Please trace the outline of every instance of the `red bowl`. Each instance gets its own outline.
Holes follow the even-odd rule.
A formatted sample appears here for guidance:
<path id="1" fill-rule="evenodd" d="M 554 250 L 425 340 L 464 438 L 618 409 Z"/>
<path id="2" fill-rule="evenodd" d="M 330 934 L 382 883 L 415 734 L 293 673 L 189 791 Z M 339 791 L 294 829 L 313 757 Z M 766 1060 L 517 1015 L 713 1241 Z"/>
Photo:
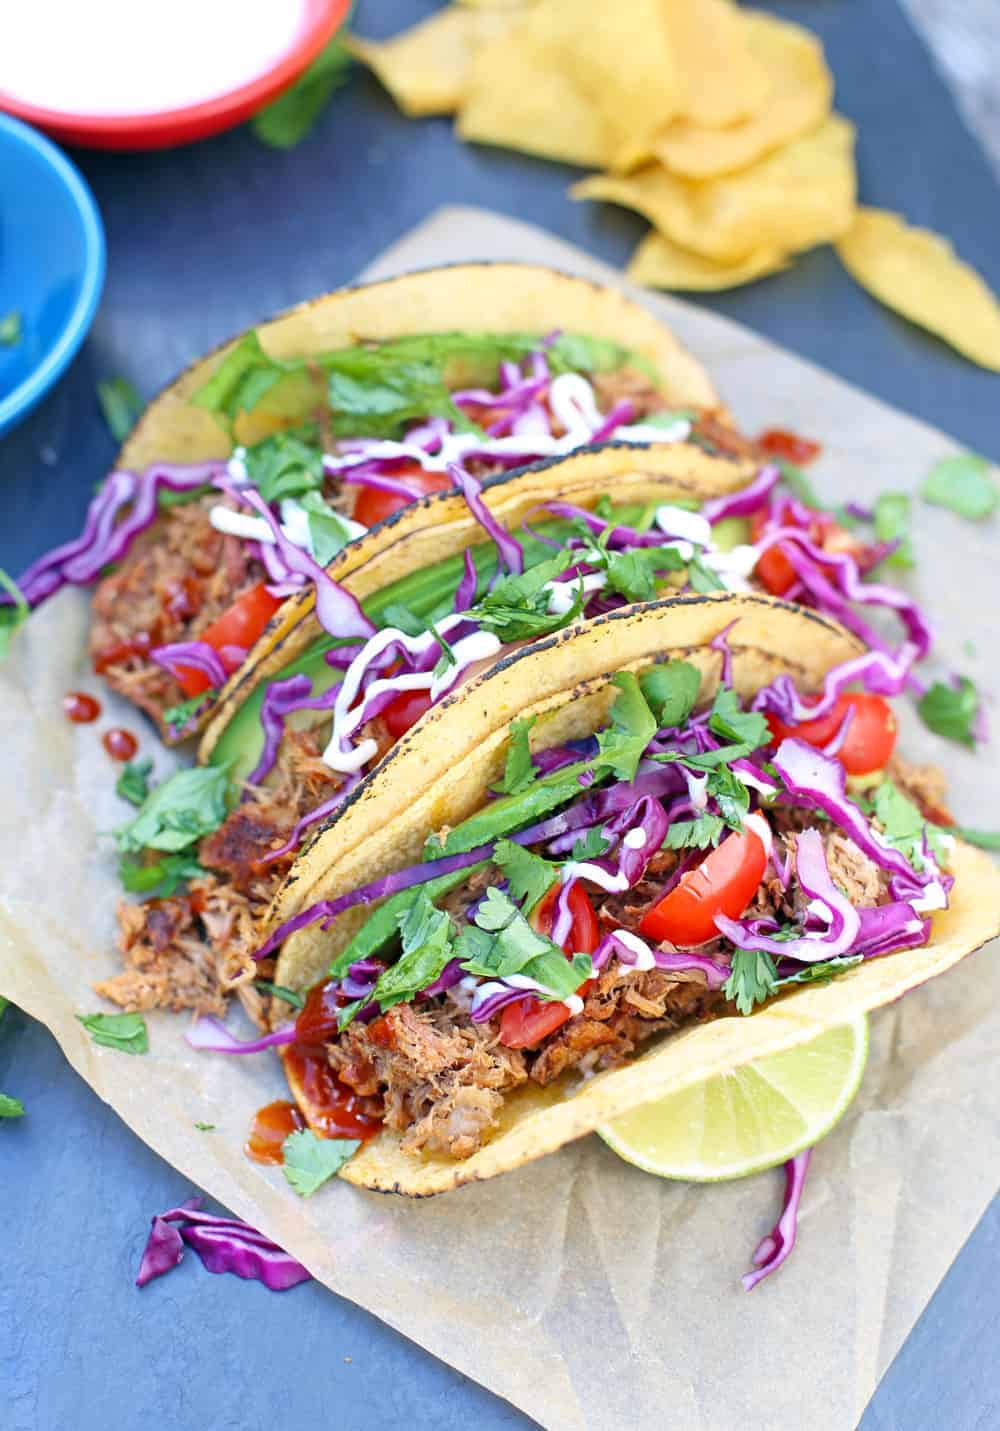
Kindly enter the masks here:
<path id="1" fill-rule="evenodd" d="M 184 107 L 134 115 L 81 115 L 26 103 L 0 90 L 0 109 L 33 124 L 62 141 L 91 148 L 129 150 L 164 148 L 199 140 L 246 121 L 293 82 L 317 56 L 345 18 L 351 0 L 305 0 L 298 38 L 280 61 L 262 75 L 222 96 Z"/>

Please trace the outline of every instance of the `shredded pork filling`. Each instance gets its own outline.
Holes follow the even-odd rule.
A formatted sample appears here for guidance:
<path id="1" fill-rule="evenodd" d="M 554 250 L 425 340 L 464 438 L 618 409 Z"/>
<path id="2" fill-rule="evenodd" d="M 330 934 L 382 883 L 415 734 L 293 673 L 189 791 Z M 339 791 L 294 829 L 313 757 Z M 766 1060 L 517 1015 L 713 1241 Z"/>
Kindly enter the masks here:
<path id="1" fill-rule="evenodd" d="M 169 1009 L 224 1014 L 228 995 L 235 990 L 252 1018 L 262 1024 L 263 1008 L 251 979 L 268 976 L 270 966 L 256 964 L 252 956 L 259 939 L 259 922 L 294 858 L 294 851 L 266 864 L 261 861 L 288 840 L 296 823 L 336 791 L 341 780 L 320 758 L 321 745 L 314 733 L 288 731 L 280 746 L 273 784 L 251 792 L 199 846 L 199 861 L 208 871 L 205 878 L 193 881 L 185 893 L 139 904 L 122 900 L 118 907 L 119 947 L 126 968 L 97 987 L 97 992 L 127 1010 Z"/>

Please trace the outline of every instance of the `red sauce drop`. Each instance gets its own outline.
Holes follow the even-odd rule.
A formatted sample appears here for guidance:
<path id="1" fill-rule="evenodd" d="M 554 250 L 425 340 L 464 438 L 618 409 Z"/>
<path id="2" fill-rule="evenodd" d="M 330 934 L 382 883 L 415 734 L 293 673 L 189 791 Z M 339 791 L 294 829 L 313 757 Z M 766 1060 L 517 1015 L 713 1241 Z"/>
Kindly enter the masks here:
<path id="1" fill-rule="evenodd" d="M 147 657 L 154 643 L 154 634 L 147 631 L 139 631 L 129 639 L 110 645 L 95 653 L 93 659 L 93 668 L 97 674 L 102 674 L 112 666 L 123 664 L 136 656 Z"/>
<path id="2" fill-rule="evenodd" d="M 290 1075 L 294 1077 L 301 1088 L 304 1105 L 309 1109 L 310 1124 L 320 1136 L 366 1140 L 376 1135 L 382 1128 L 381 1101 L 375 1097 L 359 1095 L 336 1078 L 330 1066 L 324 1048 L 295 1045 L 288 1047 L 283 1053 Z"/>
<path id="3" fill-rule="evenodd" d="M 305 1045 L 318 1045 L 334 1038 L 338 1032 L 337 1015 L 345 1000 L 335 993 L 335 985 L 325 981 L 310 990 L 303 1008 L 298 1014 L 295 1023 L 296 1042 Z"/>
<path id="4" fill-rule="evenodd" d="M 93 722 L 100 714 L 101 708 L 97 699 L 85 692 L 70 692 L 63 698 L 63 709 L 67 719 L 73 723 L 84 724 Z"/>
<path id="5" fill-rule="evenodd" d="M 279 1100 L 261 1108 L 255 1115 L 244 1151 L 249 1158 L 258 1163 L 270 1165 L 279 1165 L 283 1162 L 282 1145 L 290 1134 L 305 1127 L 305 1121 L 295 1104 L 284 1100 Z"/>
<path id="6" fill-rule="evenodd" d="M 138 750 L 138 743 L 136 737 L 126 729 L 114 727 L 108 730 L 102 737 L 102 743 L 108 755 L 114 760 L 124 762 L 131 760 Z"/>
<path id="7" fill-rule="evenodd" d="M 800 465 L 807 464 L 818 456 L 822 449 L 821 444 L 783 429 L 768 429 L 757 438 L 757 446 L 770 456 Z"/>

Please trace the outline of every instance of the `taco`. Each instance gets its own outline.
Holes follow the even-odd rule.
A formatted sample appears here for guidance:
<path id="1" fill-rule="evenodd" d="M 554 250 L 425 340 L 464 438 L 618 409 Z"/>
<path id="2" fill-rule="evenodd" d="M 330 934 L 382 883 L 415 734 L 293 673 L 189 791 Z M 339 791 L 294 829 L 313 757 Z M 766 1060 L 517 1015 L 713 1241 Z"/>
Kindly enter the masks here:
<path id="1" fill-rule="evenodd" d="M 890 663 L 828 619 L 764 595 L 686 595 L 606 614 L 516 652 L 436 706 L 349 799 L 295 866 L 274 907 L 264 960 L 277 953 L 274 1031 L 252 1047 L 278 1046 L 302 1117 L 317 1134 L 363 1140 L 340 1175 L 367 1188 L 426 1196 L 515 1168 L 664 1093 L 796 1044 L 902 995 L 980 947 L 1000 928 L 1000 881 L 989 860 L 935 826 L 948 814 L 931 772 L 907 765 L 896 753 Z M 233 1037 L 210 1029 L 192 1041 L 223 1049 Z"/>
<path id="2" fill-rule="evenodd" d="M 633 453 L 617 447 L 578 454 L 479 484 L 469 473 L 459 474 L 464 491 L 431 499 L 449 515 L 374 555 L 349 580 L 372 634 L 352 645 L 339 644 L 306 615 L 257 663 L 247 663 L 201 740 L 205 776 L 181 774 L 149 795 L 153 810 L 171 815 L 166 834 L 153 827 L 146 803 L 121 836 L 125 888 L 157 897 L 119 910 L 125 970 L 100 986 L 100 992 L 130 1010 L 162 1006 L 220 1013 L 234 987 L 253 1017 L 261 1011 L 253 983 L 255 927 L 296 856 L 377 763 L 430 707 L 526 642 L 624 605 L 680 590 L 772 588 L 784 581 L 872 641 L 880 640 L 862 613 L 889 605 L 903 620 L 911 658 L 926 653 L 926 629 L 918 610 L 902 593 L 860 577 L 882 551 L 846 534 L 828 514 L 803 508 L 768 467 L 738 493 L 698 500 L 714 490 L 696 446 L 682 442 L 644 454 L 644 471 L 635 471 Z M 206 812 L 199 778 L 214 791 L 215 805 Z M 173 888 L 178 874 L 191 881 L 186 891 Z"/>
<path id="3" fill-rule="evenodd" d="M 382 551 L 449 520 L 450 509 L 428 496 L 454 488 L 457 469 L 482 478 L 585 447 L 613 443 L 656 474 L 660 449 L 686 436 L 698 442 L 695 465 L 724 491 L 750 480 L 749 445 L 732 431 L 706 373 L 662 324 L 616 291 L 546 269 L 508 264 L 471 264 L 413 274 L 331 294 L 264 323 L 195 364 L 148 406 L 91 507 L 83 536 L 37 562 L 20 583 L 31 606 L 65 581 L 96 582 L 90 645 L 95 668 L 112 687 L 144 710 L 172 741 L 204 724 L 224 687 L 252 651 L 252 664 L 314 608 L 332 638 L 356 636 L 366 625 L 339 586 Z M 442 550 L 460 551 L 459 532 Z"/>

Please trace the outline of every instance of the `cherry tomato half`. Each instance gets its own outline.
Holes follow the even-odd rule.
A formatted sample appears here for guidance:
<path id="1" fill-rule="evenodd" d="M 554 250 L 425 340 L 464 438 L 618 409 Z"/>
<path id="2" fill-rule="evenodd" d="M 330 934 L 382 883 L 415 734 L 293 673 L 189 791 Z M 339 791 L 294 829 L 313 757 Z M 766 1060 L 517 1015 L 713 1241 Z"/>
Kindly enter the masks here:
<path id="1" fill-rule="evenodd" d="M 835 737 L 848 711 L 853 713 L 837 757 L 850 775 L 862 775 L 884 768 L 895 747 L 897 724 L 893 710 L 882 696 L 861 692 L 841 694 L 830 713 L 815 720 L 787 725 L 770 713 L 767 718 L 775 744 L 788 737 L 797 738 L 816 748 L 822 748 Z"/>
<path id="2" fill-rule="evenodd" d="M 398 740 L 410 729 L 431 706 L 432 700 L 428 689 L 416 689 L 400 692 L 382 711 L 380 717 L 393 740 Z"/>
<path id="3" fill-rule="evenodd" d="M 731 832 L 696 868 L 686 873 L 672 890 L 647 910 L 639 925 L 640 933 L 658 942 L 665 940 L 681 946 L 697 945 L 718 935 L 714 917 L 720 913 L 732 918 L 738 917 L 749 905 L 761 882 L 767 861 L 764 844 L 754 831 Z"/>
<path id="4" fill-rule="evenodd" d="M 412 498 L 366 486 L 359 489 L 352 515 L 353 520 L 369 528 L 424 495 L 450 489 L 454 484 L 447 473 L 426 471 L 416 463 L 393 472 L 392 479 L 401 482 L 415 493 Z"/>
<path id="5" fill-rule="evenodd" d="M 281 604 L 281 599 L 271 595 L 263 582 L 238 597 L 232 606 L 206 628 L 197 638 L 219 652 L 227 647 L 250 648 L 261 635 L 273 614 Z M 186 697 L 192 697 L 210 689 L 212 684 L 210 678 L 200 670 L 179 666 L 177 678 Z"/>
<path id="6" fill-rule="evenodd" d="M 571 1015 L 565 1003 L 558 1001 L 543 1001 L 532 995 L 527 995 L 505 1007 L 501 1015 L 499 1042 L 505 1046 L 513 1048 L 533 1048 L 568 1021 Z M 589 899 L 580 884 L 574 884 L 569 894 L 569 907 L 572 918 L 570 931 L 562 947 L 568 955 L 574 952 L 593 953 L 600 939 L 597 919 Z M 551 935 L 556 902 L 561 887 L 555 883 L 529 915 L 529 922 L 536 931 L 547 936 Z M 592 980 L 581 986 L 581 993 L 585 992 Z"/>

